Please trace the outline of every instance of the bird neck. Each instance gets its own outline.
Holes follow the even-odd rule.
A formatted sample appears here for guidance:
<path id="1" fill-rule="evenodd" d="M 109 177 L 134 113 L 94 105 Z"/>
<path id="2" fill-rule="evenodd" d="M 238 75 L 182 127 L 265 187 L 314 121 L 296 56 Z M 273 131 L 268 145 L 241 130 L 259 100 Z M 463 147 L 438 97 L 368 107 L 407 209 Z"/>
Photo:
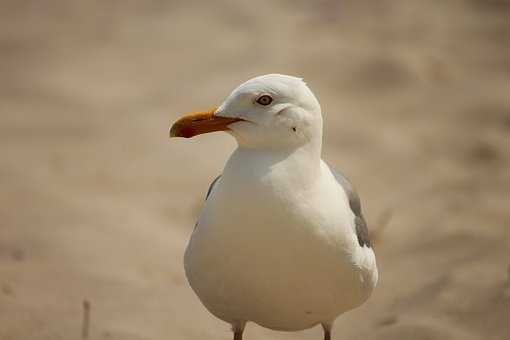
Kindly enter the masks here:
<path id="1" fill-rule="evenodd" d="M 257 179 L 268 176 L 285 178 L 287 181 L 304 185 L 311 183 L 317 179 L 321 168 L 321 144 L 320 143 L 308 143 L 300 147 L 293 149 L 257 149 L 240 146 L 233 152 L 226 165 L 224 171 L 224 175 L 238 176 L 241 174 L 249 178 Z"/>

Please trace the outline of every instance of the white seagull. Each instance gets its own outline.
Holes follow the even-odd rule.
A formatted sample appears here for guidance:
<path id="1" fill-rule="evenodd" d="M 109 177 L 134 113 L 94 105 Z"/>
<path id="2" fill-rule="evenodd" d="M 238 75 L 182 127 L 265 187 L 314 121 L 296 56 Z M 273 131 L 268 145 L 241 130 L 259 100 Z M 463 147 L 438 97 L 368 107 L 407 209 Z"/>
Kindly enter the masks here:
<path id="1" fill-rule="evenodd" d="M 187 278 L 192 288 L 206 308 L 217 317 L 231 324 L 235 340 L 241 340 L 245 324 L 250 321 L 274 330 L 293 331 L 302 330 L 321 324 L 324 330 L 324 340 L 330 340 L 332 324 L 338 315 L 358 307 L 368 299 L 376 285 L 378 277 L 375 255 L 372 249 L 358 196 L 347 179 L 341 174 L 331 169 L 321 158 L 322 132 L 321 105 L 302 79 L 285 75 L 271 74 L 253 78 L 236 88 L 219 108 L 206 112 L 188 114 L 174 123 L 170 130 L 170 137 L 189 137 L 213 131 L 226 131 L 236 138 L 238 146 L 229 158 L 221 175 L 215 179 L 208 190 L 205 204 L 185 252 L 184 263 Z"/>

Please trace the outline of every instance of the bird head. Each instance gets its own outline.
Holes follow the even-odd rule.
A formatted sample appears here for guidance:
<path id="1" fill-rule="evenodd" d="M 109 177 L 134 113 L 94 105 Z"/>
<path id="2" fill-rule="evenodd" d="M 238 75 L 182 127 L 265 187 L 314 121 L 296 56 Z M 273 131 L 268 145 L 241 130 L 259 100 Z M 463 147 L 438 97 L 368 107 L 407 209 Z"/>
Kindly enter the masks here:
<path id="1" fill-rule="evenodd" d="M 184 137 L 189 138 L 201 134 L 216 131 L 226 131 L 235 137 L 239 145 L 250 148 L 274 149 L 285 148 L 295 148 L 315 140 L 322 138 L 322 117 L 319 102 L 302 79 L 290 76 L 277 74 L 270 74 L 253 78 L 237 87 L 217 109 L 185 115 L 174 123 L 170 130 L 170 137 Z"/>

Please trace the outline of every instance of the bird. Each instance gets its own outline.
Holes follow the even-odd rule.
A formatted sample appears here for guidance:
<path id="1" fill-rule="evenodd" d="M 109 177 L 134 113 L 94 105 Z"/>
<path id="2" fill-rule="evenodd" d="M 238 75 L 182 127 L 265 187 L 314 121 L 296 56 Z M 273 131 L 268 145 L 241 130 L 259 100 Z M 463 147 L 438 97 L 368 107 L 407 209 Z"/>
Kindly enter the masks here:
<path id="1" fill-rule="evenodd" d="M 250 79 L 236 88 L 219 107 L 210 110 L 185 114 L 170 126 L 170 137 L 190 138 L 205 133 L 223 131 L 233 136 L 237 142 L 237 147 L 226 162 L 222 174 L 213 181 L 207 192 L 205 202 L 184 254 L 184 269 L 189 284 L 207 310 L 220 319 L 230 324 L 234 340 L 242 340 L 245 325 L 249 322 L 277 331 L 299 331 L 322 324 L 324 340 L 330 340 L 332 327 L 338 316 L 361 305 L 369 298 L 377 284 L 378 274 L 376 260 L 359 197 L 350 181 L 340 172 L 334 170 L 322 159 L 323 119 L 320 103 L 302 78 L 280 74 L 267 74 Z"/>

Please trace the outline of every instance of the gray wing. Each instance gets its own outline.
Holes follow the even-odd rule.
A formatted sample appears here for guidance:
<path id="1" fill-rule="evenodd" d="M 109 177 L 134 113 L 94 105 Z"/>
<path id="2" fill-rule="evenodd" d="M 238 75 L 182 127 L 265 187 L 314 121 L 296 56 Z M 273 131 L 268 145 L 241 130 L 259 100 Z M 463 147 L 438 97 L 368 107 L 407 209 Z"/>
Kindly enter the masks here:
<path id="1" fill-rule="evenodd" d="M 355 223 L 356 231 L 358 242 L 361 247 L 365 246 L 370 247 L 372 246 L 371 243 L 368 230 L 366 221 L 363 216 L 362 212 L 361 203 L 359 196 L 348 179 L 341 173 L 330 168 L 333 174 L 338 182 L 344 189 L 348 197 L 350 207 L 353 212 L 355 216 Z"/>
<path id="2" fill-rule="evenodd" d="M 219 179 L 220 179 L 222 175 L 221 174 L 217 176 L 210 185 L 206 194 L 205 200 L 207 200 L 216 184 L 217 184 Z"/>
<path id="3" fill-rule="evenodd" d="M 208 189 L 206 194 L 205 201 L 207 201 L 207 200 L 215 186 L 218 182 L 221 177 L 221 174 L 220 174 L 213 180 Z M 198 221 L 195 223 L 194 230 L 196 229 L 198 225 Z"/>

